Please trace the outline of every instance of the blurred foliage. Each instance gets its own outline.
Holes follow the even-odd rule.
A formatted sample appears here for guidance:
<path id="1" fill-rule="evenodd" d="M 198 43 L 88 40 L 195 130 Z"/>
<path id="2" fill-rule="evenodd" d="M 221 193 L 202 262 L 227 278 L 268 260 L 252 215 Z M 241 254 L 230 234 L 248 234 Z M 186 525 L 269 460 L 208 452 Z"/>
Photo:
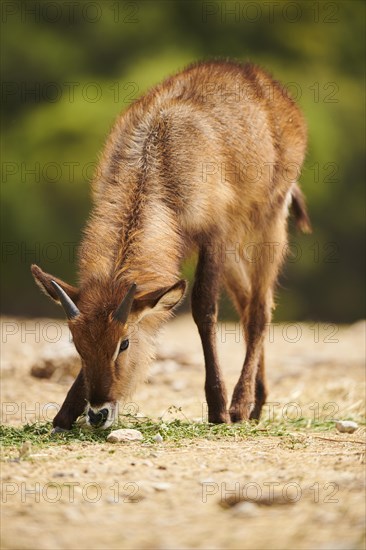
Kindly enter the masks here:
<path id="1" fill-rule="evenodd" d="M 293 230 L 290 237 L 292 252 L 281 279 L 276 320 L 300 319 L 349 322 L 364 316 L 364 139 L 363 76 L 365 7 L 363 2 L 350 0 L 332 2 L 304 1 L 286 2 L 144 1 L 54 2 L 26 0 L 2 2 L 2 266 L 2 308 L 5 313 L 32 315 L 56 315 L 57 311 L 35 288 L 28 267 L 34 261 L 45 269 L 74 283 L 76 279 L 75 251 L 90 207 L 89 188 L 93 170 L 107 133 L 117 114 L 152 85 L 191 62 L 215 57 L 254 61 L 270 70 L 281 82 L 285 83 L 304 111 L 309 126 L 309 147 L 301 182 L 308 200 L 314 231 L 311 236 L 301 236 Z M 184 266 L 184 273 L 193 279 L 194 267 L 192 260 Z M 223 316 L 230 316 L 232 312 L 225 299 L 222 305 Z"/>

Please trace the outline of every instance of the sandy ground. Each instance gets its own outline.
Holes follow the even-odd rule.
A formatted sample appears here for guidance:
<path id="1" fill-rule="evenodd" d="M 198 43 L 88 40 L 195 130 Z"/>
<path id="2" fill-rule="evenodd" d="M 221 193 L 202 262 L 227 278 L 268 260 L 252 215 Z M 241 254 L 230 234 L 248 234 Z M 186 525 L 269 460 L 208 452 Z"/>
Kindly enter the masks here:
<path id="1" fill-rule="evenodd" d="M 14 448 L 4 448 L 1 466 L 2 482 L 2 548 L 13 549 L 170 549 L 191 548 L 214 549 L 292 549 L 347 550 L 364 548 L 365 486 L 365 429 L 363 425 L 353 434 L 341 434 L 336 431 L 315 432 L 311 420 L 343 418 L 364 422 L 365 400 L 365 322 L 348 327 L 321 324 L 307 325 L 274 325 L 269 328 L 266 340 L 268 376 L 270 398 L 263 416 L 287 421 L 292 437 L 259 437 L 240 440 L 194 440 L 175 445 L 165 442 L 151 446 L 138 442 L 119 444 L 74 443 L 58 447 L 51 445 L 36 452 L 36 456 L 16 462 L 9 460 L 19 452 Z M 66 394 L 73 370 L 58 369 L 49 380 L 30 376 L 30 369 L 48 355 L 69 357 L 70 347 L 66 325 L 52 320 L 2 319 L 2 423 L 19 425 L 29 422 L 50 420 Z M 154 417 L 204 419 L 206 412 L 203 389 L 203 365 L 201 348 L 194 324 L 189 317 L 182 316 L 168 324 L 159 341 L 159 359 L 152 367 L 148 383 L 141 386 L 128 410 Z M 218 327 L 218 342 L 228 388 L 232 392 L 243 358 L 244 346 L 238 324 L 223 324 Z M 305 433 L 291 427 L 291 420 L 300 416 L 310 419 Z M 225 508 L 233 496 L 247 496 L 253 501 Z M 276 494 L 270 506 L 260 505 L 259 497 L 269 497 Z M 172 405 L 182 409 L 172 414 L 169 409 Z"/>

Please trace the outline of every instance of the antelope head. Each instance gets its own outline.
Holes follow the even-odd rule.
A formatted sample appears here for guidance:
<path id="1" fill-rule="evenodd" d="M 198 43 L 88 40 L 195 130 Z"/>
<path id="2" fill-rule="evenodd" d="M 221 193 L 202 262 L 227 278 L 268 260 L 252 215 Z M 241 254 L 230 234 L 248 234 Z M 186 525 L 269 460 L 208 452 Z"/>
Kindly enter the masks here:
<path id="1" fill-rule="evenodd" d="M 64 309 L 75 347 L 80 356 L 85 390 L 86 406 L 85 410 L 87 423 L 94 427 L 108 428 L 115 420 L 118 400 L 131 396 L 139 379 L 143 377 L 154 353 L 154 338 L 160 325 L 183 297 L 186 289 L 186 282 L 181 280 L 171 286 L 161 288 L 149 293 L 141 294 L 135 284 L 114 283 L 93 278 L 79 289 L 64 282 L 60 279 L 42 271 L 38 266 L 32 265 L 31 270 L 36 282 L 44 292 Z"/>

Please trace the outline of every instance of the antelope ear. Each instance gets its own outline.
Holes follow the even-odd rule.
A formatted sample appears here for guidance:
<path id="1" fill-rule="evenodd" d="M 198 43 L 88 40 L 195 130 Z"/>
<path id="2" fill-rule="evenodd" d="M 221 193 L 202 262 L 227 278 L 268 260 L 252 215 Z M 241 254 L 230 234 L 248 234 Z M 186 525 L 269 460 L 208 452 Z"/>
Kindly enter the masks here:
<path id="1" fill-rule="evenodd" d="M 133 313 L 137 313 L 141 318 L 151 313 L 155 313 L 172 310 L 182 299 L 185 293 L 187 287 L 187 283 L 185 280 L 181 280 L 170 287 L 166 287 L 144 295 L 134 300 L 132 311 Z"/>
<path id="2" fill-rule="evenodd" d="M 31 267 L 31 271 L 36 283 L 41 289 L 45 293 L 56 302 L 61 305 L 61 303 L 59 295 L 56 291 L 54 286 L 51 281 L 56 282 L 65 292 L 71 299 L 75 303 L 77 302 L 79 295 L 79 290 L 75 287 L 66 283 L 60 279 L 49 274 L 45 272 L 39 267 L 35 263 Z"/>

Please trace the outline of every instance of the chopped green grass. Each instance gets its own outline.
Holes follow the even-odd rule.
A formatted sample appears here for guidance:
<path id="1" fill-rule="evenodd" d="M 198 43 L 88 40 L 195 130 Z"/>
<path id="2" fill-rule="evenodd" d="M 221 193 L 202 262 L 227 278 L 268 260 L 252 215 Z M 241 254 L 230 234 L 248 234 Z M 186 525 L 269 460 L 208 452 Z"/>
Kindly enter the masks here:
<path id="1" fill-rule="evenodd" d="M 105 430 L 92 429 L 78 426 L 69 431 L 51 435 L 52 423 L 41 423 L 27 424 L 19 427 L 0 425 L 0 435 L 4 447 L 18 446 L 27 441 L 33 445 L 40 447 L 52 445 L 59 445 L 77 442 L 104 443 L 108 434 L 114 429 L 123 428 L 131 428 L 138 429 L 143 435 L 145 444 L 156 444 L 154 439 L 157 434 L 161 435 L 165 441 L 176 445 L 199 439 L 210 440 L 239 440 L 260 437 L 286 437 L 291 441 L 296 431 L 299 435 L 309 431 L 322 432 L 334 429 L 334 421 L 316 421 L 305 418 L 284 422 L 277 421 L 272 422 L 264 421 L 259 423 L 249 422 L 238 424 L 212 424 L 176 419 L 169 421 L 157 421 L 147 418 L 143 418 L 128 415 L 120 417 L 117 425 Z"/>

